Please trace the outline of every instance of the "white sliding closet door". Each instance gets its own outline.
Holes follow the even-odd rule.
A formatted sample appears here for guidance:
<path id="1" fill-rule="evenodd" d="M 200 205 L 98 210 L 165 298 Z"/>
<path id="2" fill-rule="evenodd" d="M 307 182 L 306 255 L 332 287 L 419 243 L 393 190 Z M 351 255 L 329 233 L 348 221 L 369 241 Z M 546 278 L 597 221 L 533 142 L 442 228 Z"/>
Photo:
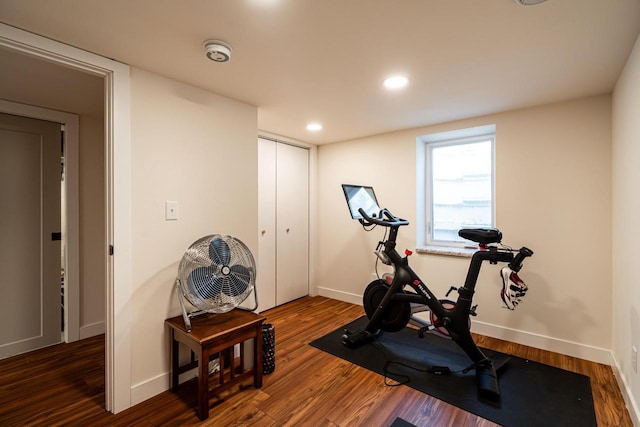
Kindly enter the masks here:
<path id="1" fill-rule="evenodd" d="M 258 142 L 259 164 L 259 243 L 257 287 L 260 312 L 308 294 L 309 276 L 309 150 L 307 149 L 260 138 Z"/>
<path id="2" fill-rule="evenodd" d="M 275 307 L 276 303 L 276 231 L 275 227 L 276 221 L 276 143 L 270 140 L 258 139 L 258 148 L 259 168 L 258 173 L 259 184 L 258 203 L 259 212 L 258 216 L 259 226 L 257 267 L 256 290 L 258 296 L 259 312 Z"/>
<path id="3" fill-rule="evenodd" d="M 276 220 L 277 234 L 276 266 L 277 274 L 276 299 L 277 305 L 308 295 L 309 233 L 309 150 L 280 143 L 277 147 L 277 186 L 276 203 L 277 215 Z"/>

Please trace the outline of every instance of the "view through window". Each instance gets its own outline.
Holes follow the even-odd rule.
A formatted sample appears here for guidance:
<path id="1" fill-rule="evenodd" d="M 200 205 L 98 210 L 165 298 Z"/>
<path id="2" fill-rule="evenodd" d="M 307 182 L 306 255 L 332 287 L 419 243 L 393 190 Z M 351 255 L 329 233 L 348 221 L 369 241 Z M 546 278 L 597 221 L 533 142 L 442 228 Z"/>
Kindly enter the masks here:
<path id="1" fill-rule="evenodd" d="M 493 139 L 486 139 L 478 141 L 438 144 L 434 144 L 429 146 L 431 177 L 431 201 L 432 223 L 431 241 L 463 241 L 457 234 L 460 228 L 493 227 L 492 199 L 493 199 L 492 155 Z"/>
<path id="2" fill-rule="evenodd" d="M 494 167 L 495 125 L 424 136 L 418 139 L 418 143 L 424 146 L 418 150 L 418 156 L 422 155 L 423 168 L 418 168 L 418 181 L 422 180 L 424 186 L 418 185 L 418 192 L 424 192 L 422 197 L 418 197 L 419 208 L 418 221 L 424 220 L 423 226 L 418 228 L 424 233 L 422 239 L 423 245 L 450 246 L 464 246 L 471 243 L 459 237 L 457 232 L 462 228 L 495 227 Z"/>

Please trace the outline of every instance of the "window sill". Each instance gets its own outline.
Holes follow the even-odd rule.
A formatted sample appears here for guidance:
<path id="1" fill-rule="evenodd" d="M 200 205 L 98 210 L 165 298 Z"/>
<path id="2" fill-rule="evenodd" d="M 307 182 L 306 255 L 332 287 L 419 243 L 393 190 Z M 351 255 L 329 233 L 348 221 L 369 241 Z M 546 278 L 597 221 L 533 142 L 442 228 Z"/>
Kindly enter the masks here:
<path id="1" fill-rule="evenodd" d="M 420 254 L 427 254 L 449 256 L 468 258 L 471 258 L 478 249 L 472 248 L 451 247 L 443 246 L 424 246 L 426 247 L 416 248 L 416 252 Z"/>

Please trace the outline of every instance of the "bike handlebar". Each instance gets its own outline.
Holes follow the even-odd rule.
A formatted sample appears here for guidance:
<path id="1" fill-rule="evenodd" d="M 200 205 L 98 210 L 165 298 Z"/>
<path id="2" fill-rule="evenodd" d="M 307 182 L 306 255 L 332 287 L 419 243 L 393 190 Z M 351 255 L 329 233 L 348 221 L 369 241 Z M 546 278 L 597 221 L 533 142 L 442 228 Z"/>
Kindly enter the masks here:
<path id="1" fill-rule="evenodd" d="M 357 211 L 364 217 L 359 221 L 364 225 L 378 225 L 386 227 L 396 227 L 410 225 L 409 221 L 395 216 L 387 209 L 381 209 L 379 213 L 379 217 L 375 218 L 370 216 L 360 207 Z M 511 260 L 508 265 L 511 269 L 517 272 L 521 269 L 524 259 L 533 255 L 533 251 L 526 247 L 522 247 L 518 252 Z M 503 260 L 508 262 L 508 259 Z"/>
<path id="2" fill-rule="evenodd" d="M 370 225 L 374 224 L 386 227 L 397 227 L 407 225 L 409 225 L 409 221 L 395 216 L 387 209 L 382 209 L 379 214 L 379 218 L 374 218 L 370 216 L 361 208 L 357 209 L 364 219 L 362 220 L 364 225 Z M 366 222 L 363 221 L 366 220 Z"/>
<path id="3" fill-rule="evenodd" d="M 533 251 L 526 247 L 522 247 L 511 262 L 507 265 L 517 273 L 522 267 L 522 263 L 524 259 L 533 255 Z"/>

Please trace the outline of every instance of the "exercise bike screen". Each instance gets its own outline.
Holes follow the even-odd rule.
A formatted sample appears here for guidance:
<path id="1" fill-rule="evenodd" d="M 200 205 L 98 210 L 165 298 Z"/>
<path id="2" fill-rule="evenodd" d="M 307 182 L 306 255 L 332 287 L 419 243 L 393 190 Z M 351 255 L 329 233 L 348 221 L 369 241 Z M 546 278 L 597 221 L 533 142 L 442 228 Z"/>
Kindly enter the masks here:
<path id="1" fill-rule="evenodd" d="M 363 219 L 362 215 L 358 212 L 361 207 L 368 215 L 373 217 L 379 215 L 380 209 L 373 188 L 368 186 L 360 186 L 343 184 L 342 186 L 352 219 Z"/>

